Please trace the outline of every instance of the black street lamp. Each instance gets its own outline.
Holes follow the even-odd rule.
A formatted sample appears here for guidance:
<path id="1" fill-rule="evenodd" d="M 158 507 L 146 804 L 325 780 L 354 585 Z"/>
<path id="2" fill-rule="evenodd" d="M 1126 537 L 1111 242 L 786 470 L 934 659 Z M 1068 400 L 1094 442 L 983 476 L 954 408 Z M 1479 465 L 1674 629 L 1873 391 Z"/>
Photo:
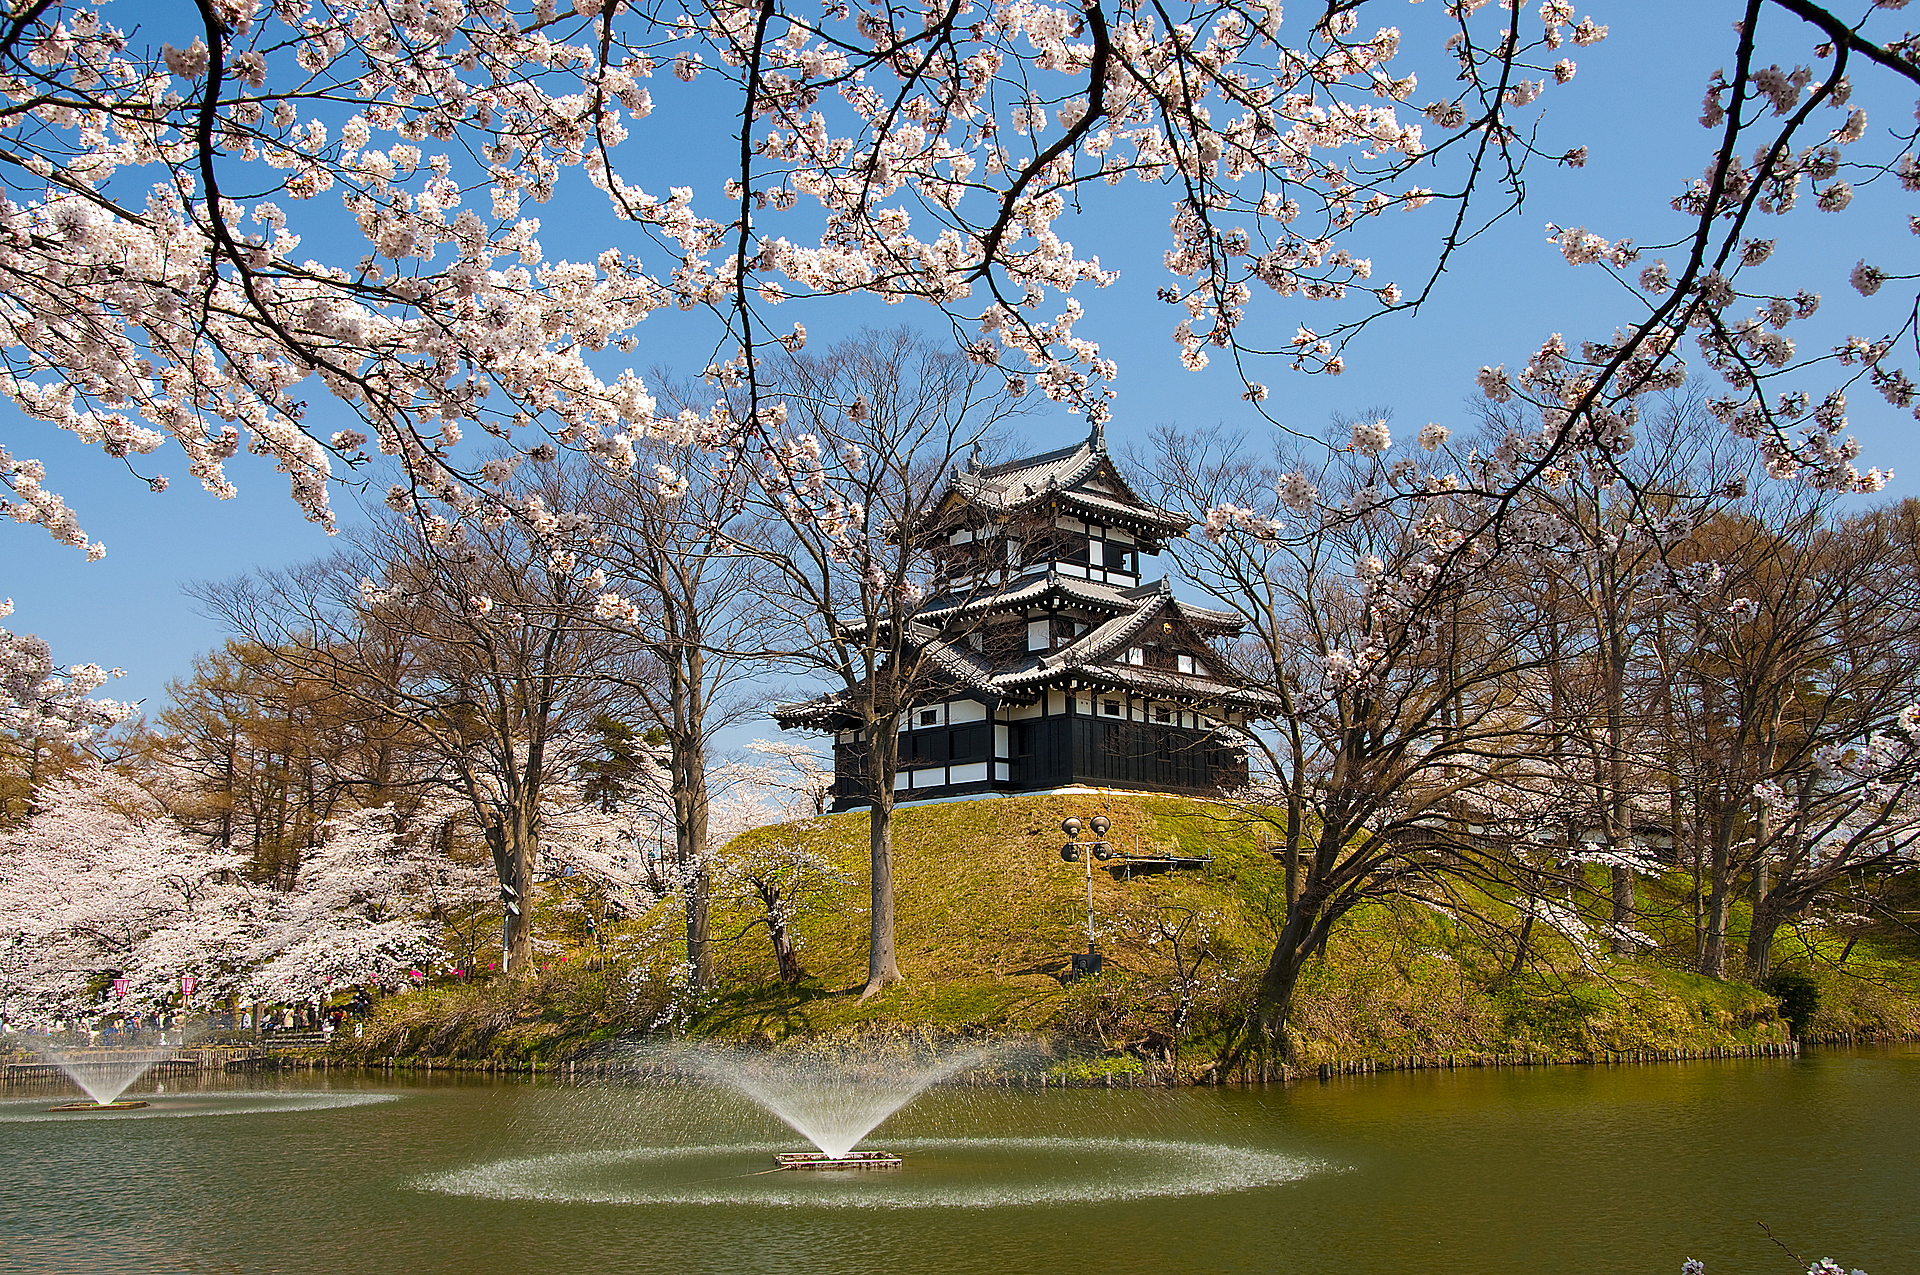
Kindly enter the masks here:
<path id="1" fill-rule="evenodd" d="M 1106 815 L 1096 815 L 1089 821 L 1088 826 L 1096 839 L 1090 843 L 1079 842 L 1077 838 L 1083 824 L 1078 818 L 1070 817 L 1062 821 L 1061 827 L 1069 839 L 1061 849 L 1061 857 L 1068 862 L 1085 861 L 1086 869 L 1088 950 L 1085 955 L 1075 954 L 1072 958 L 1072 978 L 1099 974 L 1103 962 L 1096 949 L 1092 877 L 1092 864 L 1095 859 L 1106 861 L 1114 855 L 1105 837 L 1111 825 Z"/>

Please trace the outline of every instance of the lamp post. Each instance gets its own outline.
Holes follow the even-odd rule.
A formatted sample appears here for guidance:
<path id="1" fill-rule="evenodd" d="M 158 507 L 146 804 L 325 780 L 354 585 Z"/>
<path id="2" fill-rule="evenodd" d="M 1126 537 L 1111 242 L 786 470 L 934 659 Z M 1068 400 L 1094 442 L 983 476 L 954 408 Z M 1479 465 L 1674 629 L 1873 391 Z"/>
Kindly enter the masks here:
<path id="1" fill-rule="evenodd" d="M 1087 825 L 1096 839 L 1090 843 L 1080 843 L 1077 838 L 1083 824 L 1078 818 L 1070 817 L 1062 821 L 1061 828 L 1069 839 L 1060 851 L 1062 859 L 1068 862 L 1084 861 L 1086 865 L 1088 951 L 1084 956 L 1076 954 L 1073 958 L 1073 976 L 1099 974 L 1102 960 L 1097 952 L 1095 938 L 1092 877 L 1092 863 L 1095 858 L 1105 862 L 1113 854 L 1105 838 L 1111 822 L 1103 815 L 1095 815 Z"/>

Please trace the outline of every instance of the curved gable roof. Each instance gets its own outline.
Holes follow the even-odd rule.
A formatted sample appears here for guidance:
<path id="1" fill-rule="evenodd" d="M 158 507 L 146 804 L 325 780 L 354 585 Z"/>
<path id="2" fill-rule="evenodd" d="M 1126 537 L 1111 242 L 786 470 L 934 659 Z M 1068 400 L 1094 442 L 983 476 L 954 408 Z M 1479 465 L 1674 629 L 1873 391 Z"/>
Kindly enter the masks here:
<path id="1" fill-rule="evenodd" d="M 1097 425 L 1088 439 L 1070 447 L 954 474 L 952 493 L 992 514 L 1001 515 L 1052 499 L 1094 521 L 1133 524 L 1171 536 L 1185 534 L 1194 521 L 1183 514 L 1156 506 L 1139 496 L 1108 455 L 1102 429 Z M 1115 489 L 1105 492 L 1088 489 L 1096 480 Z"/>

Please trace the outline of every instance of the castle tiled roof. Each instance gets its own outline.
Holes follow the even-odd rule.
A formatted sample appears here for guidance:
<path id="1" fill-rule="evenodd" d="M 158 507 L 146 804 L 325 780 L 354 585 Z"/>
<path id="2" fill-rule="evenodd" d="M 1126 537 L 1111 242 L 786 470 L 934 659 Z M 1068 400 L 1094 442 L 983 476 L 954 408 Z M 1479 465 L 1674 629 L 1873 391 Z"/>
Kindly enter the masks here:
<path id="1" fill-rule="evenodd" d="M 1097 427 L 1088 439 L 1071 447 L 953 475 L 953 492 L 994 517 L 1002 517 L 1050 501 L 1080 513 L 1084 519 L 1132 527 L 1160 535 L 1183 536 L 1194 521 L 1182 513 L 1154 506 L 1135 493 L 1107 456 L 1103 432 Z M 1119 488 L 1117 499 L 1082 486 L 1097 476 Z"/>
<path id="2" fill-rule="evenodd" d="M 1238 625 L 1228 613 L 1192 606 L 1175 599 L 1167 581 L 1126 591 L 1061 575 L 994 596 L 988 610 L 1044 598 L 1052 588 L 1071 594 L 1086 591 L 1119 609 L 1111 619 L 1092 628 L 1059 651 L 1029 653 L 997 666 L 964 642 L 946 641 L 939 629 L 918 620 L 910 625 L 906 636 L 910 645 L 957 687 L 992 700 L 1030 700 L 1050 686 L 1070 681 L 1089 681 L 1187 701 L 1258 710 L 1275 706 L 1279 700 L 1268 692 L 1199 674 L 1185 674 L 1117 662 L 1114 657 L 1156 621 L 1183 620 L 1202 632 L 1237 631 Z M 771 713 L 783 727 L 806 726 L 828 729 L 854 721 L 850 697 L 844 690 L 803 703 L 776 706 Z M 975 609 L 974 598 L 938 611 L 945 618 Z"/>
<path id="3" fill-rule="evenodd" d="M 1124 588 L 1061 573 L 1051 564 L 1046 571 L 1019 577 L 995 588 L 949 592 L 929 599 L 916 613 L 918 619 L 948 621 L 959 616 L 1029 606 L 1061 598 L 1118 614 L 1136 611 L 1144 600 L 1154 599 L 1172 590 L 1165 580 Z M 1175 601 L 1181 615 L 1207 635 L 1237 633 L 1243 622 L 1230 612 Z"/>

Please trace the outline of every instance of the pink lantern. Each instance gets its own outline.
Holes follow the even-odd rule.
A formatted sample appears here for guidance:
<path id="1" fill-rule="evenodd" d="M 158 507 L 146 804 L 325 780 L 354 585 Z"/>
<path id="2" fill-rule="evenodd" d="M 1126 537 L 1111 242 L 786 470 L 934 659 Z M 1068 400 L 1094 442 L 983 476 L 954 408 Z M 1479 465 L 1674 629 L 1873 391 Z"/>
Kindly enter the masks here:
<path id="1" fill-rule="evenodd" d="M 112 982 L 112 991 L 115 996 L 125 998 L 130 992 L 130 980 L 126 978 L 114 978 Z"/>
<path id="2" fill-rule="evenodd" d="M 195 992 L 199 980 L 194 976 L 189 975 L 180 977 L 180 991 L 183 999 L 190 999 Z"/>

